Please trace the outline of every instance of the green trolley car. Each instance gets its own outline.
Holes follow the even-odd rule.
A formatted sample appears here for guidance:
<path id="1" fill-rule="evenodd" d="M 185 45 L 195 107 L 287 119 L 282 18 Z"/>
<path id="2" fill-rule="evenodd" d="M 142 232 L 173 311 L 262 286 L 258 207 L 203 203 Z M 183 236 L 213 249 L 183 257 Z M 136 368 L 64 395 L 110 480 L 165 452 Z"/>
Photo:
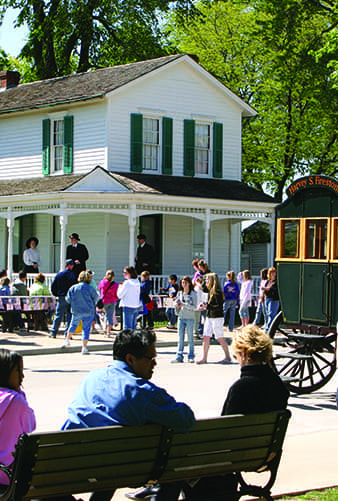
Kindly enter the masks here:
<path id="1" fill-rule="evenodd" d="M 299 179 L 288 187 L 288 198 L 276 208 L 276 264 L 281 310 L 275 318 L 269 332 L 274 341 L 274 351 L 273 366 L 285 381 L 291 391 L 298 393 L 309 393 L 322 387 L 332 378 L 336 368 L 338 306 L 337 292 L 338 282 L 338 182 L 333 178 L 315 175 Z"/>

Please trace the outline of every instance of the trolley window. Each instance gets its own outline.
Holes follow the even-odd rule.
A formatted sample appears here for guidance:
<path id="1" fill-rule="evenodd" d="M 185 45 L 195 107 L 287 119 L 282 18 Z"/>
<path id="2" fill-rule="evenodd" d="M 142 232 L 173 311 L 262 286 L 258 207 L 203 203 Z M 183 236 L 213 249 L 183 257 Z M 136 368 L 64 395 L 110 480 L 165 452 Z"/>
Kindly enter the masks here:
<path id="1" fill-rule="evenodd" d="M 323 260 L 327 259 L 327 245 L 328 227 L 328 223 L 327 219 L 307 219 L 305 225 L 305 259 L 314 259 Z"/>
<path id="2" fill-rule="evenodd" d="M 300 219 L 281 219 L 280 221 L 279 236 L 278 234 L 280 244 L 279 247 L 279 258 L 299 258 L 299 246 L 300 224 Z"/>
<path id="3" fill-rule="evenodd" d="M 332 241 L 332 259 L 334 260 L 338 260 L 338 219 L 333 219 Z"/>

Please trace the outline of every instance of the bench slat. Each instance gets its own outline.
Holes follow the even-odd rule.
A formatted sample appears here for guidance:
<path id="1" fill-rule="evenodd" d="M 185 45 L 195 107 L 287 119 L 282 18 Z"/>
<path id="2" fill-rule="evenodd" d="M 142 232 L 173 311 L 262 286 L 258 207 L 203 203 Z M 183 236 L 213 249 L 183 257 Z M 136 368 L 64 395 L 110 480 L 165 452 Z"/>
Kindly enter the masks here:
<path id="1" fill-rule="evenodd" d="M 240 438 L 232 439 L 227 439 L 223 440 L 223 437 L 218 440 L 216 446 L 214 442 L 208 442 L 196 444 L 194 443 L 176 444 L 172 444 L 170 452 L 170 457 L 180 457 L 184 454 L 188 455 L 192 455 L 196 453 L 206 453 L 218 450 L 231 450 L 229 449 L 246 450 L 247 448 L 256 447 L 269 446 L 271 442 L 271 436 L 267 435 L 262 436 L 256 436 L 249 439 L 248 438 L 238 439 Z"/>
<path id="2" fill-rule="evenodd" d="M 110 436 L 109 440 L 96 442 L 97 441 L 83 443 L 57 444 L 50 446 L 39 447 L 37 458 L 39 460 L 44 460 L 62 458 L 70 458 L 84 455 L 88 456 L 100 454 L 121 452 L 125 451 L 142 450 L 150 448 L 155 448 L 158 446 L 160 434 L 149 437 L 145 437 L 125 439 L 115 439 Z"/>
<path id="3" fill-rule="evenodd" d="M 202 431 L 194 428 L 192 431 L 187 434 L 176 435 L 175 433 L 173 444 L 182 445 L 189 443 L 199 443 L 203 441 L 212 441 L 216 442 L 221 438 L 241 438 L 250 437 L 258 435 L 271 435 L 275 427 L 275 423 L 269 423 L 269 424 L 246 426 L 238 428 L 236 427 L 224 429 L 220 428 L 216 430 L 206 430 Z"/>

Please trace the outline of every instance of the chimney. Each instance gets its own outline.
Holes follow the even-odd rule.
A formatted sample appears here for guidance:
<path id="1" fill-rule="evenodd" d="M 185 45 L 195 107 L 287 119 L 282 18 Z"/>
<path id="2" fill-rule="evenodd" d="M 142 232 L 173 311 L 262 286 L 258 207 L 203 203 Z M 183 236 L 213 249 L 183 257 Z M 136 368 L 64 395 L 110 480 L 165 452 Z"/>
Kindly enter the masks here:
<path id="1" fill-rule="evenodd" d="M 7 70 L 5 71 L 1 71 L 0 74 L 0 90 L 3 90 L 18 86 L 20 79 L 20 73 L 16 71 L 11 71 Z"/>

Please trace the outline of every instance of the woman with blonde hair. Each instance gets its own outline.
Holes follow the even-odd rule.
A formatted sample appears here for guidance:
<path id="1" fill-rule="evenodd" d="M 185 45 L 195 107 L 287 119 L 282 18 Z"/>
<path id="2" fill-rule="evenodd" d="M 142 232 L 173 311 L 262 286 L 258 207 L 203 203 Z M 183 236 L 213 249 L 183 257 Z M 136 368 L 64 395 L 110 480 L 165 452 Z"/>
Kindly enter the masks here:
<path id="1" fill-rule="evenodd" d="M 264 413 L 286 409 L 289 396 L 289 392 L 279 376 L 271 369 L 269 362 L 272 357 L 272 340 L 267 333 L 255 325 L 248 325 L 235 333 L 233 338 L 232 349 L 240 365 L 240 378 L 230 387 L 222 410 L 222 415 L 247 414 Z M 188 483 L 183 486 L 186 501 L 216 501 L 225 499 L 231 501 L 238 500 L 238 481 L 234 474 L 201 478 L 192 488 Z"/>
<path id="2" fill-rule="evenodd" d="M 222 287 L 219 278 L 216 273 L 209 273 L 205 275 L 206 290 L 208 293 L 208 300 L 207 304 L 203 305 L 207 310 L 207 314 L 203 332 L 203 355 L 201 360 L 197 361 L 198 364 L 203 364 L 207 363 L 208 351 L 209 351 L 211 334 L 214 334 L 217 340 L 223 349 L 225 357 L 220 363 L 230 363 L 231 359 L 227 343 L 224 337 L 223 324 L 224 320 L 223 311 L 223 305 L 224 297 Z"/>
<path id="3" fill-rule="evenodd" d="M 80 322 L 82 321 L 82 354 L 86 356 L 89 352 L 87 348 L 92 322 L 95 317 L 96 307 L 96 303 L 98 299 L 98 295 L 94 288 L 90 284 L 93 276 L 87 271 L 81 271 L 78 278 L 79 283 L 72 286 L 69 290 L 66 297 L 66 301 L 70 304 L 72 316 L 66 339 L 65 340 L 61 347 L 64 348 L 70 346 L 70 340 L 75 332 Z"/>

